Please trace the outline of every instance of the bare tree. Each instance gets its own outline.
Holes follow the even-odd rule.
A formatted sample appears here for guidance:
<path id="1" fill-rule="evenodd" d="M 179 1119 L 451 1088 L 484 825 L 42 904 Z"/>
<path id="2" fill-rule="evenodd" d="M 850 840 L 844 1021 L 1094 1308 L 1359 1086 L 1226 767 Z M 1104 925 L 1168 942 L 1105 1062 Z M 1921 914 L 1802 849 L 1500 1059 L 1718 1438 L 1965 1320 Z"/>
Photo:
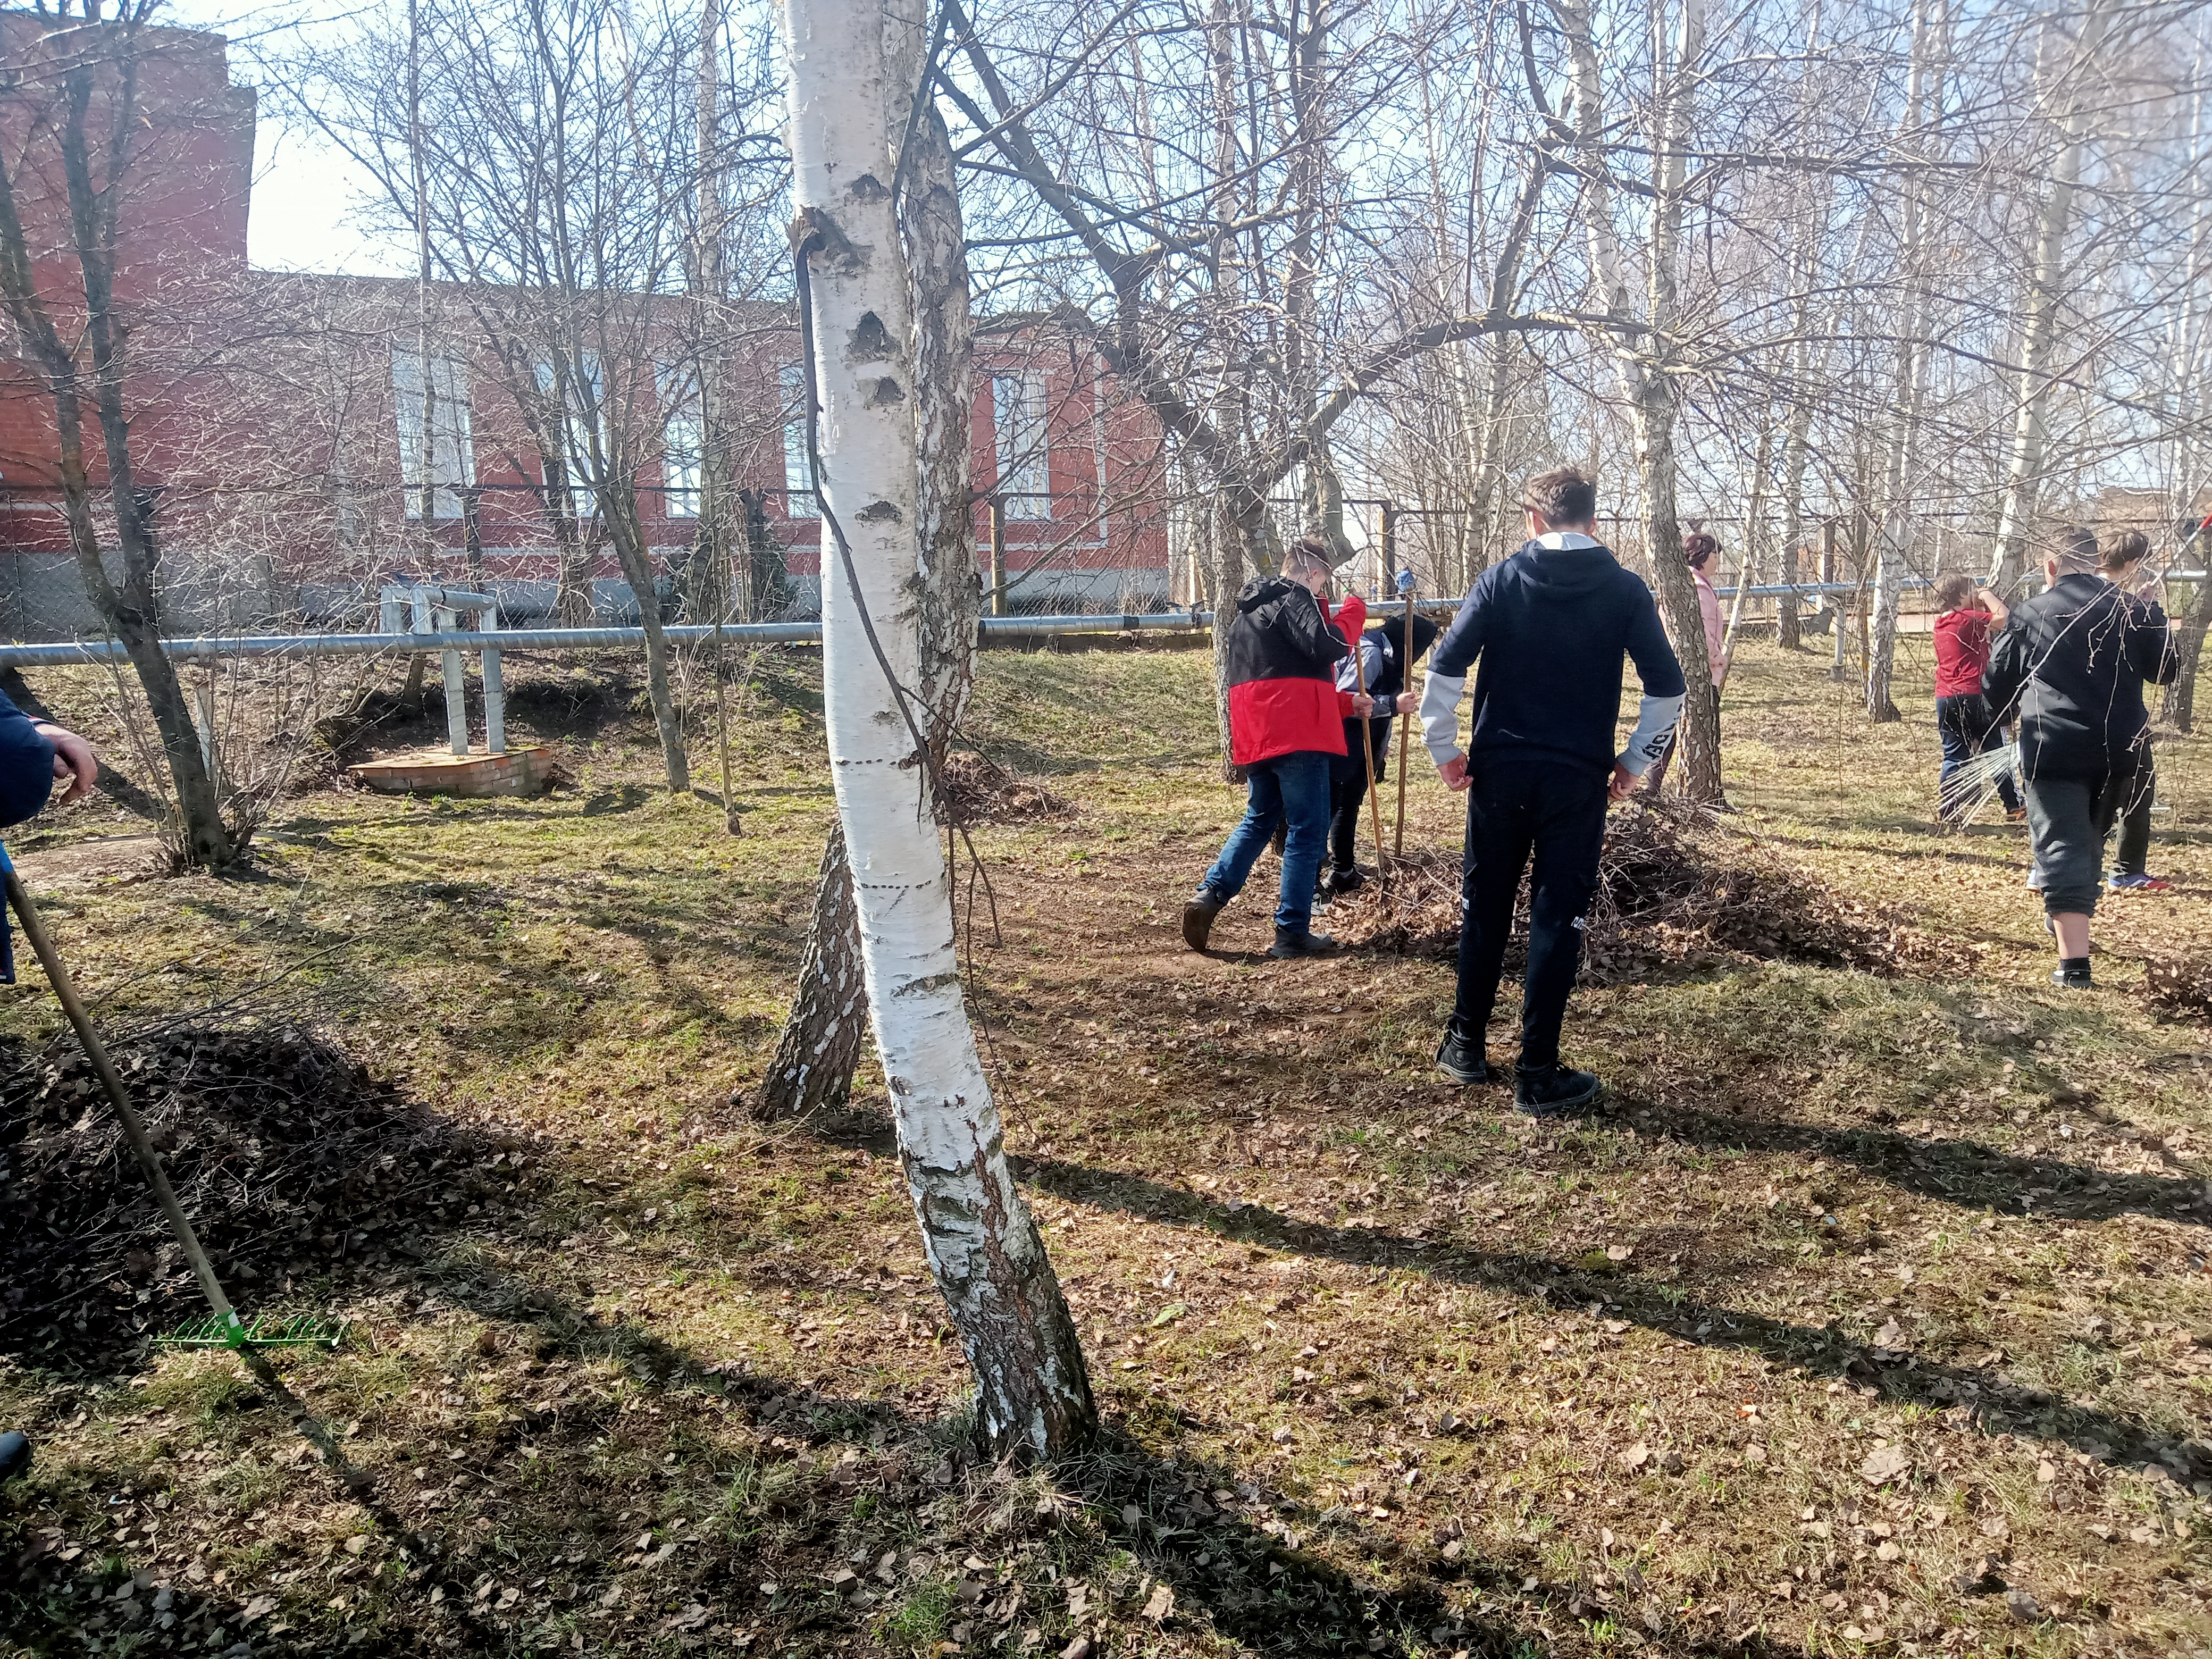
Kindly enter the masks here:
<path id="1" fill-rule="evenodd" d="M 144 695 L 174 788 L 177 850 L 194 866 L 223 867 L 240 848 L 225 826 L 186 697 L 161 643 L 163 618 L 155 539 L 155 493 L 141 483 L 132 446 L 133 376 L 144 371 L 157 326 L 158 284 L 149 289 L 152 251 L 145 194 L 155 166 L 177 162 L 184 137 L 204 125 L 234 132 L 251 123 L 237 109 L 181 107 L 175 91 L 159 100 L 143 96 L 146 76 L 178 42 L 153 22 L 159 0 L 123 0 L 109 13 L 90 0 L 78 15 L 62 0 L 52 12 L 5 18 L 9 50 L 0 74 L 0 106 L 14 138 L 0 161 L 0 294 L 14 352 L 44 386 L 53 413 L 58 482 L 68 541 L 90 601 L 125 649 Z M 110 574 L 98 506 L 102 495 L 119 571 Z M 97 464 L 83 445 L 88 416 L 100 435 Z"/>

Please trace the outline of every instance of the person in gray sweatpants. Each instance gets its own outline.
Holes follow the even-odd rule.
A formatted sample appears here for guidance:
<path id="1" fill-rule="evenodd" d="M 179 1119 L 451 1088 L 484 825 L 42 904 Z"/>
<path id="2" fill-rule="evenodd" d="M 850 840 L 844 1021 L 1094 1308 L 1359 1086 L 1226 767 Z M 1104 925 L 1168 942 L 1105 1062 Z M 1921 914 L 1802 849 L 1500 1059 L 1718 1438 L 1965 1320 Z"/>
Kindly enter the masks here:
<path id="1" fill-rule="evenodd" d="M 2016 723 L 2023 790 L 2046 920 L 2061 957 L 2052 981 L 2067 988 L 2090 988 L 2090 924 L 2103 884 L 2103 848 L 2112 824 L 2132 795 L 2136 771 L 2145 762 L 2148 723 L 2142 686 L 2171 681 L 2179 667 L 2166 619 L 2156 601 L 2125 592 L 2098 574 L 2098 543 L 2089 531 L 2069 527 L 2045 563 L 2046 591 L 2014 606 L 1992 650 L 1984 691 L 1994 714 Z"/>

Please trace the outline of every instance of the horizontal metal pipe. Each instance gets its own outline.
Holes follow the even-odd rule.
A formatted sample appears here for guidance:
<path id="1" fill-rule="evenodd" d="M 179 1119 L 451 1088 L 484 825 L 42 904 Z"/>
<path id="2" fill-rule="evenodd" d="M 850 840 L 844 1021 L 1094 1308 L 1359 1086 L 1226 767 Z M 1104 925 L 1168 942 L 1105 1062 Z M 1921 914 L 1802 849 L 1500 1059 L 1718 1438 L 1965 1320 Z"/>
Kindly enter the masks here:
<path id="1" fill-rule="evenodd" d="M 163 641 L 165 654 L 183 660 L 294 656 L 338 656 L 495 648 L 501 650 L 629 648 L 643 644 L 642 628 L 612 627 L 404 633 L 219 635 Z M 1039 616 L 981 618 L 981 630 L 988 635 L 1032 635 L 1199 629 L 1210 625 L 1210 612 L 1175 612 L 1153 614 Z M 819 621 L 671 626 L 663 628 L 664 638 L 680 644 L 702 644 L 717 638 L 735 645 L 815 642 L 822 638 Z M 99 639 L 53 643 L 0 645 L 0 667 L 125 660 L 128 655 L 119 640 Z"/>
<path id="2" fill-rule="evenodd" d="M 186 660 L 266 657 L 370 655 L 443 650 L 617 649 L 639 647 L 646 638 L 641 627 L 605 627 L 411 633 L 242 635 L 165 640 L 162 649 L 172 658 Z M 984 617 L 978 621 L 982 635 L 1012 637 L 1204 629 L 1212 625 L 1213 613 L 1195 610 L 1174 612 Z M 823 629 L 818 620 L 784 623 L 669 625 L 661 631 L 668 641 L 690 646 L 720 639 L 734 645 L 817 642 Z M 0 668 L 127 660 L 122 643 L 112 638 L 50 643 L 0 645 Z M 1812 596 L 1861 592 L 1858 582 L 1753 586 L 1751 597 Z M 1463 602 L 1459 598 L 1417 599 L 1417 610 L 1451 612 Z M 1394 599 L 1371 601 L 1373 616 L 1383 617 L 1403 603 Z M 2203 572 L 2169 572 L 2168 580 L 2203 580 Z M 1910 590 L 1932 585 L 1916 577 L 1903 584 Z M 1723 599 L 1733 598 L 1735 589 L 1723 586 L 1715 591 Z"/>

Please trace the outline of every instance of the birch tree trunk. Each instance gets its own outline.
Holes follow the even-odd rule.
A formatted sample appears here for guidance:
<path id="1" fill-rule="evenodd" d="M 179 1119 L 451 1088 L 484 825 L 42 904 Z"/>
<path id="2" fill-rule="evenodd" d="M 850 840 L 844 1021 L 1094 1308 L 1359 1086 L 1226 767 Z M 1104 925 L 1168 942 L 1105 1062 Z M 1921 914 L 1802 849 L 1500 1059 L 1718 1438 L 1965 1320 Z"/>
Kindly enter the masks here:
<path id="1" fill-rule="evenodd" d="M 993 1451 L 1036 1458 L 1054 1454 L 1089 1435 L 1097 1419 L 1077 1334 L 1042 1245 L 1006 1164 L 1000 1121 L 966 1016 L 955 948 L 951 887 L 910 720 L 928 718 L 911 694 L 922 672 L 913 307 L 891 188 L 890 112 L 904 102 L 887 85 L 882 0 L 785 0 L 794 204 L 793 240 L 805 263 L 812 377 L 820 398 L 817 483 L 823 507 L 825 705 L 833 779 L 856 885 L 866 987 L 908 1183 L 930 1264 L 978 1382 L 977 1433 Z"/>
<path id="2" fill-rule="evenodd" d="M 842 825 L 833 825 L 823 855 L 801 965 L 799 987 L 772 1060 L 749 1108 L 762 1121 L 802 1119 L 848 1100 L 868 1015 L 853 878 Z"/>
<path id="3" fill-rule="evenodd" d="M 1926 171 L 1905 191 L 1897 264 L 1905 289 L 1894 356 L 1893 398 L 1883 474 L 1883 515 L 1879 534 L 1870 636 L 1864 686 L 1866 711 L 1875 723 L 1891 723 L 1901 718 L 1891 694 L 1900 604 L 1913 526 L 1912 497 L 1929 357 L 1923 338 L 1930 318 L 1929 292 L 1922 252 L 1929 207 Z M 1943 78 L 1936 52 L 1942 25 L 1930 16 L 1929 0 L 1919 0 L 1913 11 L 1906 96 L 1898 137 L 1928 161 L 1923 125 L 1940 119 Z"/>
<path id="4" fill-rule="evenodd" d="M 2049 369 L 2058 334 L 2061 295 L 2069 286 L 2064 262 L 2073 204 L 2088 141 L 2091 95 L 2081 83 L 2098 58 L 2118 0 L 2090 0 L 2071 60 L 2059 76 L 2068 88 L 2068 106 L 2029 259 L 2017 381 L 2019 409 L 2005 471 L 1998 530 L 1988 581 L 1998 593 L 2009 596 L 2028 567 L 2032 526 L 2038 507 L 2046 443 L 2046 420 L 2052 385 Z"/>
<path id="5" fill-rule="evenodd" d="M 1683 216 L 1684 153 L 1692 108 L 1695 65 L 1703 48 L 1705 0 L 1683 0 L 1680 33 L 1671 54 L 1662 37 L 1662 22 L 1654 15 L 1654 155 L 1648 279 L 1649 333 L 1642 343 L 1626 330 L 1615 336 L 1616 356 L 1630 414 L 1642 493 L 1642 523 L 1659 608 L 1690 689 L 1677 732 L 1681 787 L 1690 799 L 1709 803 L 1722 800 L 1718 731 L 1708 651 L 1693 580 L 1681 556 L 1674 437 L 1679 404 L 1671 374 L 1672 333 L 1677 324 Z M 1586 0 L 1554 0 L 1553 9 L 1568 42 L 1574 91 L 1574 124 L 1586 187 L 1585 232 L 1603 314 L 1625 324 L 1630 314 L 1626 276 L 1613 223 L 1613 207 L 1599 59 Z"/>

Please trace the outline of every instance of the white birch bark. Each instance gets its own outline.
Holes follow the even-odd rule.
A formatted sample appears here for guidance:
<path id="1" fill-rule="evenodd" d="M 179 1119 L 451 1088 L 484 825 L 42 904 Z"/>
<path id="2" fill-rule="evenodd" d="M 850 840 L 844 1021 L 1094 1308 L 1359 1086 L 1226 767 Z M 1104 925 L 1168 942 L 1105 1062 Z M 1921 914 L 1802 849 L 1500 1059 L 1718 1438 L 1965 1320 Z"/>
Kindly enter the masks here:
<path id="1" fill-rule="evenodd" d="M 881 0 L 785 0 L 797 241 L 807 259 L 819 412 L 825 703 L 832 773 L 858 898 L 866 986 L 908 1183 L 931 1267 L 978 1382 L 977 1434 L 994 1451 L 1042 1457 L 1074 1443 L 1095 1426 L 1095 1409 L 1072 1322 L 1039 1237 L 1007 1165 L 997 1112 L 965 1012 L 955 947 L 951 892 L 921 762 L 897 687 L 918 687 L 921 674 L 914 315 L 893 199 L 890 112 L 904 103 L 887 85 Z M 871 619 L 895 685 L 866 636 Z M 849 576 L 836 541 L 841 529 L 852 563 Z"/>
<path id="2" fill-rule="evenodd" d="M 1929 320 L 1930 298 L 1923 248 L 1929 212 L 1928 173 L 1924 170 L 1905 194 L 1897 267 L 1905 289 L 1894 356 L 1893 400 L 1884 462 L 1882 519 L 1878 535 L 1871 633 L 1864 691 L 1867 713 L 1878 724 L 1900 719 L 1891 693 L 1899 609 L 1913 528 L 1912 495 L 1929 356 L 1923 341 Z M 1943 82 L 1937 44 L 1944 31 L 1939 16 L 1931 15 L 1941 0 L 1917 0 L 1913 11 L 1905 104 L 1899 122 L 1899 137 L 1924 161 L 1931 161 L 1923 130 L 1939 118 Z"/>
<path id="3" fill-rule="evenodd" d="M 1999 593 L 2009 593 L 2027 568 L 2033 521 L 2037 511 L 2046 447 L 2046 418 L 2051 388 L 2050 368 L 2057 337 L 2061 295 L 2068 287 L 2064 260 L 2074 200 L 2087 144 L 2092 104 L 2087 71 L 2099 58 L 2118 0 L 2090 0 L 2070 62 L 2059 72 L 2068 88 L 2059 146 L 2053 160 L 2048 191 L 2039 215 L 2024 300 L 2018 385 L 2019 408 L 2005 471 L 1998 531 L 1988 581 Z"/>
<path id="4" fill-rule="evenodd" d="M 1680 402 L 1669 368 L 1679 313 L 1679 286 L 1687 142 L 1705 33 L 1705 0 L 1682 0 L 1678 33 L 1670 46 L 1660 14 L 1653 13 L 1653 161 L 1647 274 L 1648 334 L 1641 343 L 1626 331 L 1615 335 L 1615 357 L 1632 422 L 1641 487 L 1643 526 L 1659 608 L 1692 693 L 1683 709 L 1679 739 L 1681 787 L 1696 801 L 1722 799 L 1718 733 L 1713 702 L 1701 688 L 1711 685 L 1711 663 L 1693 582 L 1681 558 L 1674 440 Z M 1606 316 L 1625 322 L 1630 316 L 1628 281 L 1615 231 L 1599 63 L 1587 0 L 1554 0 L 1553 8 L 1567 40 L 1575 96 L 1574 124 L 1585 182 L 1583 208 L 1590 264 Z"/>

